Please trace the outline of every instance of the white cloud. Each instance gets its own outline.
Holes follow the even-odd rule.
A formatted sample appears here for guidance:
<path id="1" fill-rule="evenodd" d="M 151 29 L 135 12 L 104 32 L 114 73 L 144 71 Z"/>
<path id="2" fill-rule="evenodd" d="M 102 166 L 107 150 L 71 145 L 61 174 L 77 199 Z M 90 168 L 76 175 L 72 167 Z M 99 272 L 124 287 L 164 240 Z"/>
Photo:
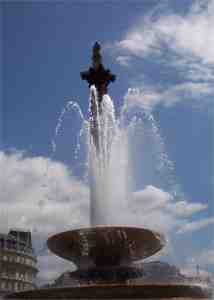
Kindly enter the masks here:
<path id="1" fill-rule="evenodd" d="M 83 183 L 78 181 L 73 177 L 71 172 L 64 164 L 42 157 L 28 157 L 19 152 L 8 154 L 0 152 L 0 167 L 2 171 L 0 174 L 0 181 L 1 185 L 0 196 L 1 200 L 0 207 L 0 212 L 8 215 L 8 227 L 14 227 L 29 229 L 33 231 L 34 246 L 38 255 L 38 260 L 40 271 L 38 277 L 40 282 L 54 279 L 62 271 L 64 271 L 71 267 L 67 262 L 47 252 L 46 243 L 48 236 L 58 232 L 88 225 L 89 221 L 89 191 L 87 186 Z M 184 218 L 205 209 L 205 205 L 188 203 L 184 201 L 180 202 L 174 202 L 173 197 L 168 193 L 156 187 L 149 185 L 143 190 L 134 193 L 130 204 L 130 208 L 127 212 L 127 224 L 130 220 L 130 225 L 136 225 L 143 226 L 163 232 L 166 236 L 170 233 L 182 228 L 181 226 L 184 222 Z M 0 231 L 5 231 L 4 217 L 0 224 Z M 183 229 L 183 234 L 187 231 Z"/>
<path id="2" fill-rule="evenodd" d="M 204 219 L 191 222 L 189 222 L 181 226 L 177 233 L 181 234 L 186 233 L 190 233 L 201 230 L 201 229 L 205 228 L 210 225 L 214 224 L 214 217 L 209 217 L 211 218 L 206 218 Z"/>
<path id="3" fill-rule="evenodd" d="M 122 56 L 118 56 L 116 59 L 116 60 L 121 66 L 128 67 L 130 64 L 131 57 L 130 56 L 120 55 Z"/>
<path id="4" fill-rule="evenodd" d="M 46 251 L 46 241 L 49 236 L 58 232 L 74 228 L 88 225 L 89 221 L 89 194 L 88 187 L 74 178 L 66 166 L 61 163 L 42 157 L 26 157 L 23 153 L 17 152 L 10 154 L 6 154 L 0 151 L 0 167 L 1 171 L 0 176 L 0 200 L 0 215 L 3 211 L 4 219 L 0 218 L 0 232 L 6 232 L 9 227 L 22 228 L 33 231 L 33 243 L 38 255 L 38 261 L 39 267 L 41 271 L 38 277 L 44 280 L 53 279 L 68 263 L 54 256 L 44 256 L 44 251 Z M 7 224 L 5 227 L 5 220 Z"/>
<path id="5" fill-rule="evenodd" d="M 133 193 L 133 201 L 135 201 L 135 205 L 141 205 L 143 206 L 143 210 L 146 212 L 164 207 L 172 197 L 171 196 L 170 194 L 159 189 L 155 187 L 150 185 L 151 186 L 148 186 L 143 190 Z"/>
<path id="6" fill-rule="evenodd" d="M 174 205 L 169 205 L 168 208 L 172 213 L 179 217 L 188 217 L 194 214 L 204 210 L 207 209 L 208 206 L 206 204 L 198 203 L 189 203 L 186 201 L 179 201 L 173 204 Z"/>
<path id="7" fill-rule="evenodd" d="M 152 109 L 158 104 L 162 104 L 167 107 L 174 105 L 180 101 L 199 100 L 197 104 L 201 106 L 206 103 L 213 101 L 214 85 L 214 36 L 212 30 L 214 19 L 214 0 L 200 5 L 193 4 L 188 14 L 180 15 L 173 12 L 166 8 L 164 12 L 154 15 L 151 13 L 143 17 L 143 19 L 131 28 L 120 41 L 116 42 L 113 48 L 117 56 L 117 60 L 121 65 L 124 57 L 129 57 L 129 59 L 151 57 L 154 63 L 156 60 L 159 65 L 170 69 L 174 68 L 174 72 L 180 75 L 179 83 L 175 83 L 168 79 L 169 88 L 162 88 L 146 85 L 144 79 L 136 85 L 135 93 L 139 87 L 139 91 L 133 96 L 129 89 L 125 97 L 125 100 L 139 105 L 143 105 L 145 108 Z M 200 100 L 207 97 L 208 95 L 210 100 L 204 101 Z M 147 68 L 143 71 L 146 77 Z M 180 83 L 181 78 L 184 80 Z M 154 12 L 157 13 L 157 8 Z"/>
<path id="8" fill-rule="evenodd" d="M 202 83 L 186 82 L 186 83 L 175 85 L 164 90 L 151 87 L 145 85 L 141 85 L 141 88 L 129 88 L 124 98 L 124 108 L 137 107 L 142 107 L 146 110 L 152 110 L 156 105 L 161 104 L 165 106 L 165 107 L 169 107 L 174 105 L 179 102 L 184 101 L 199 100 L 195 103 L 201 103 L 201 96 L 207 96 L 211 94 L 213 89 L 208 83 Z"/>
<path id="9" fill-rule="evenodd" d="M 168 193 L 156 187 L 150 185 L 145 187 L 145 189 L 133 193 L 132 201 L 130 205 L 130 208 L 133 212 L 135 216 L 131 218 L 131 222 L 135 222 L 133 223 L 139 225 L 159 231 L 163 232 L 168 235 L 173 232 L 173 235 L 177 230 L 177 233 L 184 233 L 195 230 L 199 230 L 203 227 L 213 223 L 211 220 L 206 219 L 199 221 L 196 225 L 195 222 L 187 221 L 186 218 L 206 209 L 208 205 L 200 203 L 194 203 L 188 202 L 184 200 L 180 201 L 174 201 L 173 197 Z"/>
<path id="10" fill-rule="evenodd" d="M 89 194 L 87 186 L 75 179 L 65 165 L 59 162 L 55 162 L 43 157 L 25 157 L 23 153 L 6 154 L 2 152 L 0 154 L 0 167 L 2 171 L 0 175 L 1 189 L 0 193 L 1 203 L 0 207 L 2 211 L 7 211 L 8 215 L 8 222 L 10 227 L 23 227 L 35 230 L 46 236 L 54 232 L 73 226 L 84 225 L 87 221 L 87 215 L 89 208 Z"/>
<path id="11" fill-rule="evenodd" d="M 205 96 L 209 96 L 213 91 L 213 86 L 207 83 L 203 83 L 185 82 L 187 83 L 179 84 L 175 85 L 164 90 L 159 88 L 151 87 L 141 84 L 141 88 L 135 87 L 137 88 L 129 88 L 124 98 L 124 107 L 128 108 L 136 106 L 137 107 L 142 107 L 147 110 L 152 110 L 156 105 L 161 104 L 167 107 L 172 106 L 181 101 L 187 101 L 196 100 L 201 101 L 201 97 Z"/>
<path id="12" fill-rule="evenodd" d="M 43 157 L 26 157 L 23 153 L 17 152 L 11 154 L 7 154 L 0 152 L 0 167 L 2 171 L 0 177 L 1 188 L 0 193 L 1 202 L 0 207 L 2 211 L 7 211 L 8 217 L 8 222 L 10 227 L 24 227 L 33 229 L 45 235 L 55 232 L 66 227 L 82 224 L 86 223 L 89 203 L 89 196 L 88 187 L 75 179 L 65 165 L 59 162 L 55 162 Z"/>
<path id="13" fill-rule="evenodd" d="M 185 56 L 189 56 L 200 59 L 204 62 L 214 63 L 214 38 L 212 30 L 214 19 L 214 1 L 209 1 L 207 6 L 200 10 L 195 10 L 195 6 L 193 6 L 188 15 L 183 16 L 176 14 L 160 15 L 155 18 L 151 15 L 146 17 L 129 31 L 122 40 L 116 43 L 116 45 L 119 49 L 124 50 L 133 55 L 141 57 L 144 57 L 151 54 L 159 54 L 163 51 L 165 46 L 174 51 L 178 55 Z"/>
<path id="14" fill-rule="evenodd" d="M 147 186 L 144 190 L 138 191 L 133 194 L 133 200 L 131 204 L 132 205 L 131 209 L 133 210 L 134 214 L 132 218 L 132 222 L 136 225 L 143 226 L 164 233 L 165 235 L 169 233 L 174 228 L 176 228 L 179 222 L 177 218 L 175 217 L 165 209 L 168 203 L 172 198 L 170 194 L 164 191 L 153 186 Z"/>
<path id="15" fill-rule="evenodd" d="M 139 88 L 129 88 L 124 98 L 124 108 L 127 109 L 131 107 L 142 107 L 145 109 L 151 110 L 151 109 L 161 101 L 161 98 L 159 93 L 147 87 L 143 87 Z"/>

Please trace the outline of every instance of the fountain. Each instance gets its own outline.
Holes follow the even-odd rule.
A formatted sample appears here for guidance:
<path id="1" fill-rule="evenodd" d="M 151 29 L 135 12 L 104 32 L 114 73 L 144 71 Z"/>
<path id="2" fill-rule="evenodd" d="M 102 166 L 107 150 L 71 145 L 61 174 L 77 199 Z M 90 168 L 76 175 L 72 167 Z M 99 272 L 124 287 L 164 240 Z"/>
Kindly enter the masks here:
<path id="1" fill-rule="evenodd" d="M 92 64 L 88 71 L 81 73 L 81 77 L 89 83 L 90 91 L 90 98 L 89 145 L 90 177 L 91 207 L 91 227 L 72 230 L 53 235 L 47 240 L 48 247 L 52 252 L 76 265 L 77 270 L 70 273 L 70 278 L 75 279 L 77 284 L 72 284 L 68 287 L 31 290 L 12 294 L 6 297 L 10 299 L 125 299 L 174 299 L 207 298 L 211 295 L 209 290 L 198 285 L 179 283 L 160 283 L 156 282 L 136 284 L 129 281 L 133 279 L 144 276 L 144 271 L 136 263 L 153 255 L 163 248 L 166 242 L 162 234 L 149 229 L 131 226 L 117 225 L 109 225 L 105 218 L 105 207 L 101 199 L 108 201 L 109 193 L 109 171 L 111 163 L 111 154 L 116 128 L 112 103 L 110 98 L 107 94 L 107 88 L 110 82 L 114 82 L 116 78 L 110 71 L 105 69 L 102 63 L 101 48 L 97 41 L 93 47 Z"/>

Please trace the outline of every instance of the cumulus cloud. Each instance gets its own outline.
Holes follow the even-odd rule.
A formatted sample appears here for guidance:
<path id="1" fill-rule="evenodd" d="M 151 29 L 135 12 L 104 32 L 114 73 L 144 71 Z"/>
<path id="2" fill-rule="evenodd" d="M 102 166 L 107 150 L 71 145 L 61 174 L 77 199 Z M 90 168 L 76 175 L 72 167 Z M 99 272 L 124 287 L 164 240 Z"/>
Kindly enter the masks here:
<path id="1" fill-rule="evenodd" d="M 161 208 L 165 206 L 169 201 L 172 198 L 170 194 L 162 190 L 150 185 L 151 186 L 148 186 L 143 190 L 133 193 L 133 201 L 134 201 L 136 205 L 137 203 L 143 205 L 143 209 L 147 212 L 152 210 Z"/>
<path id="2" fill-rule="evenodd" d="M 88 188 L 83 183 L 76 180 L 66 166 L 59 162 L 55 162 L 43 157 L 26 157 L 23 153 L 17 152 L 11 154 L 7 154 L 0 152 L 0 167 L 2 171 L 0 175 L 1 189 L 0 193 L 1 203 L 1 210 L 8 212 L 8 221 L 10 227 L 23 227 L 35 230 L 43 235 L 47 235 L 72 226 L 84 225 L 87 221 L 88 203 L 89 199 Z"/>
<path id="3" fill-rule="evenodd" d="M 153 89 L 149 89 L 148 87 L 142 87 L 141 85 L 141 88 L 129 88 L 127 92 L 124 97 L 124 108 L 127 109 L 134 107 L 142 107 L 145 109 L 150 110 L 159 103 L 160 103 L 161 99 L 160 94 Z"/>
<path id="4" fill-rule="evenodd" d="M 198 58 L 205 62 L 209 62 L 214 63 L 214 40 L 212 32 L 212 27 L 214 20 L 214 1 L 209 1 L 206 6 L 196 10 L 194 4 L 188 14 L 184 15 L 184 16 L 169 12 L 167 15 L 160 15 L 154 18 L 152 15 L 144 17 L 144 19 L 128 31 L 124 38 L 116 44 L 121 50 L 125 50 L 134 55 L 144 57 L 151 54 L 151 53 L 158 54 L 162 51 L 164 45 L 174 51 L 177 55 L 186 56 L 188 55 L 192 57 Z"/>
<path id="5" fill-rule="evenodd" d="M 210 225 L 213 221 L 208 221 L 208 219 L 199 220 L 199 224 L 192 224 L 191 219 L 187 220 L 186 218 L 191 218 L 195 214 L 207 209 L 207 205 L 200 203 L 193 203 L 183 200 L 174 201 L 173 196 L 167 192 L 163 191 L 163 190 L 156 187 L 149 185 L 151 186 L 146 186 L 144 190 L 136 191 L 133 195 L 130 209 L 134 211 L 133 212 L 136 216 L 132 218 L 132 223 L 134 219 L 135 224 L 142 225 L 142 224 L 146 227 L 161 231 L 167 234 L 174 232 L 175 228 L 178 233 L 184 233 L 192 231 L 199 230 L 203 227 Z"/>
<path id="6" fill-rule="evenodd" d="M 198 231 L 210 225 L 214 224 L 214 217 L 209 217 L 211 218 L 206 218 L 204 219 L 191 222 L 189 222 L 181 226 L 177 233 L 181 234 L 185 233 L 189 233 L 193 232 Z"/>
<path id="7" fill-rule="evenodd" d="M 16 152 L 8 154 L 0 152 L 0 167 L 2 171 L 0 175 L 1 188 L 0 193 L 1 202 L 0 207 L 1 214 L 5 217 L 0 219 L 0 231 L 5 231 L 10 227 L 17 227 L 32 230 L 35 250 L 38 256 L 38 264 L 40 271 L 38 278 L 38 282 L 43 282 L 53 280 L 62 272 L 73 268 L 73 265 L 49 253 L 47 249 L 46 242 L 48 236 L 58 232 L 78 227 L 87 226 L 89 223 L 89 191 L 88 186 L 74 178 L 71 172 L 64 164 L 42 157 L 29 157 L 20 152 Z M 194 214 L 206 208 L 205 205 L 197 203 L 189 203 L 185 201 L 175 202 L 173 198 L 169 193 L 154 186 L 148 185 L 142 190 L 134 192 L 131 200 L 130 207 L 127 211 L 127 222 L 131 225 L 136 225 L 143 226 L 163 232 L 167 237 L 170 232 L 180 231 L 178 233 L 186 233 L 193 227 L 193 230 L 198 230 L 192 225 L 184 224 L 185 218 L 190 217 Z M 202 220 L 207 226 L 214 221 Z M 206 226 L 201 224 L 198 228 Z M 8 226 L 4 225 L 8 222 Z"/>
<path id="8" fill-rule="evenodd" d="M 189 101 L 197 99 L 201 99 L 201 97 L 208 96 L 213 92 L 213 86 L 207 83 L 202 83 L 186 82 L 186 83 L 174 85 L 166 89 L 160 88 L 156 88 L 152 86 L 147 86 L 142 84 L 140 88 L 136 87 L 137 88 L 129 88 L 127 92 L 124 97 L 124 107 L 129 108 L 134 106 L 141 107 L 147 110 L 151 111 L 156 105 L 161 104 L 166 107 L 170 107 L 181 101 Z"/>
<path id="9" fill-rule="evenodd" d="M 0 183 L 1 187 L 0 192 L 0 213 L 3 213 L 4 219 L 0 218 L 0 232 L 5 231 L 12 227 L 23 229 L 31 230 L 33 234 L 34 246 L 38 255 L 38 260 L 39 266 L 42 266 L 40 275 L 44 280 L 46 276 L 49 278 L 53 275 L 54 265 L 54 258 L 58 261 L 57 267 L 62 261 L 55 257 L 51 260 L 47 259 L 47 263 L 43 264 L 46 259 L 43 252 L 46 251 L 46 241 L 48 236 L 61 231 L 88 225 L 89 221 L 89 192 L 87 186 L 73 177 L 71 172 L 64 164 L 42 157 L 27 157 L 24 153 L 16 152 L 9 154 L 0 152 Z M 52 270 L 49 266 L 52 261 Z M 63 261 L 62 267 L 66 264 Z"/>
<path id="10" fill-rule="evenodd" d="M 121 66 L 128 67 L 130 64 L 131 58 L 130 56 L 120 55 L 122 56 L 118 56 L 116 59 L 116 60 Z"/>
<path id="11" fill-rule="evenodd" d="M 199 203 L 189 203 L 186 201 L 179 201 L 173 204 L 174 205 L 169 205 L 168 208 L 172 213 L 179 217 L 188 217 L 194 214 L 204 210 L 208 208 L 209 207 L 205 204 Z"/>
<path id="12" fill-rule="evenodd" d="M 6 154 L 1 151 L 0 160 L 0 166 L 3 171 L 0 176 L 1 188 L 1 212 L 8 212 L 8 223 L 9 227 L 29 228 L 33 230 L 37 236 L 47 237 L 50 234 L 73 227 L 88 225 L 89 219 L 89 194 L 88 187 L 83 183 L 76 180 L 66 166 L 59 162 L 55 162 L 43 157 L 26 157 L 21 153 Z M 131 207 L 135 213 L 139 213 L 139 222 L 143 223 L 143 221 L 149 225 L 153 222 L 160 227 L 162 223 L 165 229 L 170 230 L 172 223 L 177 224 L 179 218 L 188 217 L 207 208 L 207 205 L 199 203 L 190 203 L 184 200 L 175 202 L 171 194 L 149 184 L 145 189 L 133 193 Z M 1 225 L 2 231 L 6 218 L 5 217 Z"/>
<path id="13" fill-rule="evenodd" d="M 22 153 L 18 152 L 10 154 L 6 154 L 2 152 L 0 154 L 0 167 L 2 171 L 0 175 L 1 189 L 0 193 L 1 201 L 1 210 L 8 212 L 9 227 L 22 227 L 34 229 L 44 235 L 47 235 L 62 229 L 77 225 L 86 223 L 87 218 L 89 195 L 87 186 L 77 180 L 72 176 L 71 172 L 66 166 L 59 162 L 52 161 L 43 157 L 27 157 Z"/>
<path id="14" fill-rule="evenodd" d="M 133 198 L 134 204 L 132 201 L 132 208 L 135 215 L 132 219 L 137 225 L 143 226 L 151 229 L 163 232 L 167 235 L 173 228 L 177 227 L 179 221 L 170 213 L 166 211 L 166 207 L 171 198 L 172 198 L 170 194 L 164 191 L 153 186 L 147 186 L 144 190 L 138 191 L 133 194 Z"/>
<path id="15" fill-rule="evenodd" d="M 136 85 L 135 96 L 131 90 L 126 93 L 125 100 L 150 109 L 161 103 L 167 107 L 174 105 L 180 101 L 197 100 L 208 97 L 212 102 L 214 89 L 214 39 L 212 31 L 212 27 L 214 22 L 214 1 L 203 2 L 204 5 L 197 5 L 194 3 L 188 13 L 183 15 L 174 12 L 168 8 L 157 15 L 157 8 L 154 14 L 145 15 L 141 21 L 131 27 L 122 39 L 114 44 L 114 48 L 117 58 L 117 62 L 123 66 L 127 56 L 130 59 L 142 59 L 152 58 L 153 63 L 157 62 L 159 65 L 170 70 L 174 69 L 175 74 L 179 74 L 179 80 L 176 84 L 169 77 L 167 89 L 164 84 L 164 89 L 159 87 L 149 86 L 143 80 Z M 147 71 L 145 67 L 143 73 L 146 75 Z"/>

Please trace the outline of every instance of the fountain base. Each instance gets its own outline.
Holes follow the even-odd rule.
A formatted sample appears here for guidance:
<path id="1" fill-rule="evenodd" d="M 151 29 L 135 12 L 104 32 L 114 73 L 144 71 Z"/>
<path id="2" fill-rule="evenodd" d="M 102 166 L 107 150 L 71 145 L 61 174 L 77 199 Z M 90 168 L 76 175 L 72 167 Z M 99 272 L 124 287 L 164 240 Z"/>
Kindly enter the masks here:
<path id="1" fill-rule="evenodd" d="M 124 285 L 123 284 L 89 285 L 78 287 L 68 287 L 60 288 L 44 289 L 32 291 L 28 291 L 16 293 L 7 297 L 7 299 L 100 299 L 153 299 L 187 299 L 211 299 L 211 291 L 203 289 L 199 286 L 183 284 L 159 284 Z"/>
<path id="2" fill-rule="evenodd" d="M 165 242 L 163 236 L 156 232 L 146 229 L 133 227 L 119 226 L 96 226 L 98 227 L 85 228 L 69 231 L 54 235 L 48 239 L 48 246 L 51 251 L 59 256 L 75 263 L 78 268 L 76 271 L 69 273 L 70 279 L 68 286 L 25 291 L 8 295 L 6 299 L 110 299 L 194 299 L 208 299 L 211 295 L 211 291 L 199 285 L 176 283 L 160 283 L 156 282 L 134 283 L 132 279 L 141 277 L 143 282 L 143 269 L 139 269 L 134 263 L 156 253 L 164 246 Z"/>

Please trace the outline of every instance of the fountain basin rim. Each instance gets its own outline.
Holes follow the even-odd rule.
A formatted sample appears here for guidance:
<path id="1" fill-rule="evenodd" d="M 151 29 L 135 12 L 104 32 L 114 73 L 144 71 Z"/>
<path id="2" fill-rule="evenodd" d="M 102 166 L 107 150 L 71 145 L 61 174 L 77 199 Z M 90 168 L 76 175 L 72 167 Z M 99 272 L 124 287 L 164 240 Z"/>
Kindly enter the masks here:
<path id="1" fill-rule="evenodd" d="M 84 230 L 99 229 L 101 228 L 106 229 L 104 228 L 109 229 L 113 228 L 117 229 L 130 228 L 135 229 L 152 231 L 154 233 L 161 236 L 164 240 L 164 234 L 158 231 L 152 229 L 146 228 L 148 227 L 143 227 L 131 225 L 95 225 L 93 226 L 82 226 L 75 228 L 74 228 L 70 230 L 66 230 L 59 233 L 54 234 L 49 236 L 48 239 L 59 234 L 72 231 L 73 232 L 81 230 Z"/>
<path id="2" fill-rule="evenodd" d="M 79 267 L 77 268 L 88 268 L 96 266 L 130 265 L 131 263 L 139 261 L 152 255 L 162 249 L 166 242 L 162 234 L 145 228 L 133 226 L 114 226 L 98 225 L 100 226 L 86 227 L 66 231 L 54 235 L 48 238 L 47 243 L 49 249 L 58 256 L 71 261 Z"/>

